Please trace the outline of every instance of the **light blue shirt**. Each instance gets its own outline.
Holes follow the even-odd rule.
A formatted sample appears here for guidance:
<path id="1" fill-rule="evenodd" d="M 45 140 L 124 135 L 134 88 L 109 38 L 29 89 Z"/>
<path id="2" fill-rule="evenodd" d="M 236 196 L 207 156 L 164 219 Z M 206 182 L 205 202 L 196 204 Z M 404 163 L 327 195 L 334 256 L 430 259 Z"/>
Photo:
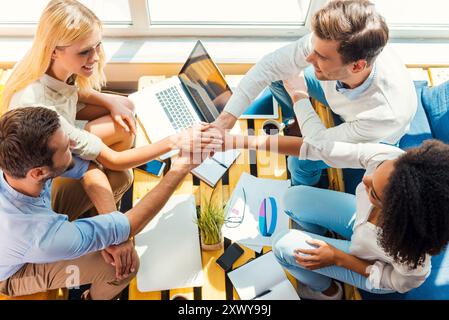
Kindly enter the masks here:
<path id="1" fill-rule="evenodd" d="M 369 76 L 361 85 L 357 87 L 352 89 L 346 88 L 342 82 L 338 80 L 336 82 L 336 90 L 340 93 L 344 95 L 350 100 L 355 100 L 363 94 L 371 85 L 376 75 L 376 64 L 374 64 L 371 72 Z"/>
<path id="2" fill-rule="evenodd" d="M 50 263 L 63 260 L 75 259 L 88 253 L 104 249 L 111 245 L 120 244 L 128 239 L 130 231 L 129 221 L 125 215 L 119 212 L 99 215 L 91 218 L 79 219 L 72 222 L 68 222 L 68 216 L 54 212 L 51 208 L 51 179 L 47 182 L 39 197 L 30 197 L 16 191 L 7 183 L 0 169 L 0 281 L 5 280 L 14 274 L 26 263 Z M 76 166 L 62 176 L 78 179 L 82 178 L 90 162 L 74 157 Z"/>

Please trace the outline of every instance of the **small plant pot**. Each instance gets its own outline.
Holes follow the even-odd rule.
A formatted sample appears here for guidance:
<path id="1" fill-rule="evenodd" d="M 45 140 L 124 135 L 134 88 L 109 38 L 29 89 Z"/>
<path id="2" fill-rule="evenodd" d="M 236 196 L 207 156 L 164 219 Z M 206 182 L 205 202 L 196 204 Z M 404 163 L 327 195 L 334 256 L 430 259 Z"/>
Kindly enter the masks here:
<path id="1" fill-rule="evenodd" d="M 202 238 L 201 241 L 201 247 L 203 251 L 215 251 L 219 250 L 224 247 L 224 243 L 223 236 L 221 236 L 220 240 L 221 241 L 215 244 L 204 244 Z"/>

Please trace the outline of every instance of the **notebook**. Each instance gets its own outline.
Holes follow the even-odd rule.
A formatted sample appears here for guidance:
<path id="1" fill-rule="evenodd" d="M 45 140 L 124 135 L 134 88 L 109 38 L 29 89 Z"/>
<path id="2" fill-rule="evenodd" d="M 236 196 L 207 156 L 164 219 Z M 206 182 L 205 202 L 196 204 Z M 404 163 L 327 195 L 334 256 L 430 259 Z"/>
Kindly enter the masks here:
<path id="1" fill-rule="evenodd" d="M 295 289 L 288 279 L 283 269 L 274 256 L 273 252 L 269 252 L 261 256 L 234 270 L 227 273 L 241 300 L 300 300 Z"/>
<path id="2" fill-rule="evenodd" d="M 237 158 L 240 154 L 240 150 L 228 150 L 224 152 L 218 152 L 212 157 L 206 159 L 202 164 L 191 171 L 194 175 L 208 184 L 209 186 L 214 187 Z"/>

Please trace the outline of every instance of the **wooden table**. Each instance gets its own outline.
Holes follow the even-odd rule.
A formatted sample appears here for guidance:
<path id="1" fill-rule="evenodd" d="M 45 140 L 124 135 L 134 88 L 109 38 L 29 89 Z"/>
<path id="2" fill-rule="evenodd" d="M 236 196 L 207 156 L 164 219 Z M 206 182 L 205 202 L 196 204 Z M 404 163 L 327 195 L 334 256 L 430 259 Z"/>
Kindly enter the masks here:
<path id="1" fill-rule="evenodd" d="M 135 278 L 129 286 L 129 299 L 151 299 L 162 300 L 167 299 L 176 294 L 182 293 L 191 299 L 202 300 L 228 300 L 239 299 L 235 290 L 224 272 L 214 261 L 223 253 L 224 249 L 212 252 L 202 251 L 202 260 L 205 284 L 199 288 L 188 288 L 157 292 L 138 292 Z M 218 205 L 223 205 L 228 200 L 242 173 L 246 172 L 259 177 L 277 179 L 287 179 L 286 157 L 267 152 L 250 152 L 243 149 L 237 161 L 231 167 L 227 175 L 216 185 L 212 201 Z M 197 206 L 204 205 L 205 200 L 210 198 L 213 189 L 203 182 L 188 175 L 174 194 L 186 193 L 195 195 Z M 133 193 L 133 202 L 141 198 L 159 182 L 160 178 L 136 170 Z M 258 132 L 261 128 L 264 120 L 238 120 L 231 133 L 247 134 L 252 131 Z M 245 252 L 236 262 L 233 267 L 235 268 L 245 263 L 251 258 L 257 257 L 255 252 L 243 246 Z M 139 81 L 139 89 L 164 78 L 162 77 L 142 77 Z M 148 138 L 139 125 L 137 141 L 137 146 L 149 143 Z M 229 245 L 231 241 L 225 240 L 225 248 Z M 265 247 L 263 252 L 270 251 L 271 247 Z M 291 281 L 295 286 L 297 282 Z"/>
<path id="2" fill-rule="evenodd" d="M 137 290 L 136 281 L 132 281 L 129 292 L 129 299 L 169 299 L 173 294 L 182 293 L 193 299 L 206 300 L 213 299 L 224 300 L 239 299 L 237 294 L 221 268 L 216 265 L 215 260 L 222 254 L 223 250 L 213 252 L 202 252 L 202 258 L 205 283 L 202 288 L 189 288 L 159 292 L 142 293 Z M 234 165 L 230 168 L 227 183 L 219 182 L 216 188 L 213 201 L 218 204 L 223 204 L 228 200 L 242 173 L 246 172 L 258 177 L 278 179 L 287 179 L 286 158 L 273 153 L 261 152 L 249 152 L 243 149 L 240 157 Z M 439 84 L 449 79 L 448 68 L 434 68 L 415 66 L 409 66 L 409 70 L 413 80 L 427 80 L 430 86 Z M 204 197 L 209 198 L 213 190 L 203 182 L 194 182 L 190 174 L 178 189 L 176 193 L 194 193 L 198 206 L 202 205 Z M 158 183 L 159 179 L 150 176 L 135 170 L 134 200 L 141 197 Z M 233 129 L 233 133 L 248 134 L 248 131 L 255 130 L 256 134 L 261 127 L 264 120 L 239 120 Z M 344 184 L 341 170 L 329 168 L 328 172 L 330 189 L 344 191 Z M 314 100 L 314 106 L 323 123 L 328 127 L 333 126 L 333 120 L 328 108 L 324 107 Z M 233 267 L 235 268 L 245 263 L 256 256 L 255 252 L 245 247 L 245 254 L 237 260 Z M 345 296 L 346 300 L 361 299 L 357 289 L 345 284 Z M 163 79 L 165 77 L 142 77 L 139 82 L 139 88 Z M 138 139 L 139 143 L 148 143 L 140 128 Z M 290 280 L 296 288 L 296 281 L 289 275 Z M 263 253 L 272 249 L 268 247 L 264 247 Z"/>

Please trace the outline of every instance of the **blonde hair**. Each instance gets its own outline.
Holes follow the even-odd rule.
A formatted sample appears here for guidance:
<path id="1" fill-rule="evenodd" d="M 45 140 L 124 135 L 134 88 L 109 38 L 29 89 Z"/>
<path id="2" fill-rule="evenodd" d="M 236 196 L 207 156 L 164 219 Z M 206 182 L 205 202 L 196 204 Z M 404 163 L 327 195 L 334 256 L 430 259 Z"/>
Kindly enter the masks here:
<path id="1" fill-rule="evenodd" d="M 102 23 L 91 10 L 75 0 L 51 0 L 41 15 L 32 47 L 21 61 L 17 63 L 10 77 L 5 84 L 2 107 L 2 111 L 6 111 L 14 94 L 40 78 L 46 73 L 51 64 L 52 55 L 56 47 L 63 46 L 69 46 L 74 42 L 82 39 L 89 35 L 93 31 L 95 27 L 102 29 Z M 89 78 L 78 75 L 74 81 L 80 90 L 93 89 L 99 90 L 105 84 L 106 80 L 104 72 L 105 58 L 104 52 L 102 47 L 100 47 L 99 56 L 99 61 L 92 75 Z"/>

